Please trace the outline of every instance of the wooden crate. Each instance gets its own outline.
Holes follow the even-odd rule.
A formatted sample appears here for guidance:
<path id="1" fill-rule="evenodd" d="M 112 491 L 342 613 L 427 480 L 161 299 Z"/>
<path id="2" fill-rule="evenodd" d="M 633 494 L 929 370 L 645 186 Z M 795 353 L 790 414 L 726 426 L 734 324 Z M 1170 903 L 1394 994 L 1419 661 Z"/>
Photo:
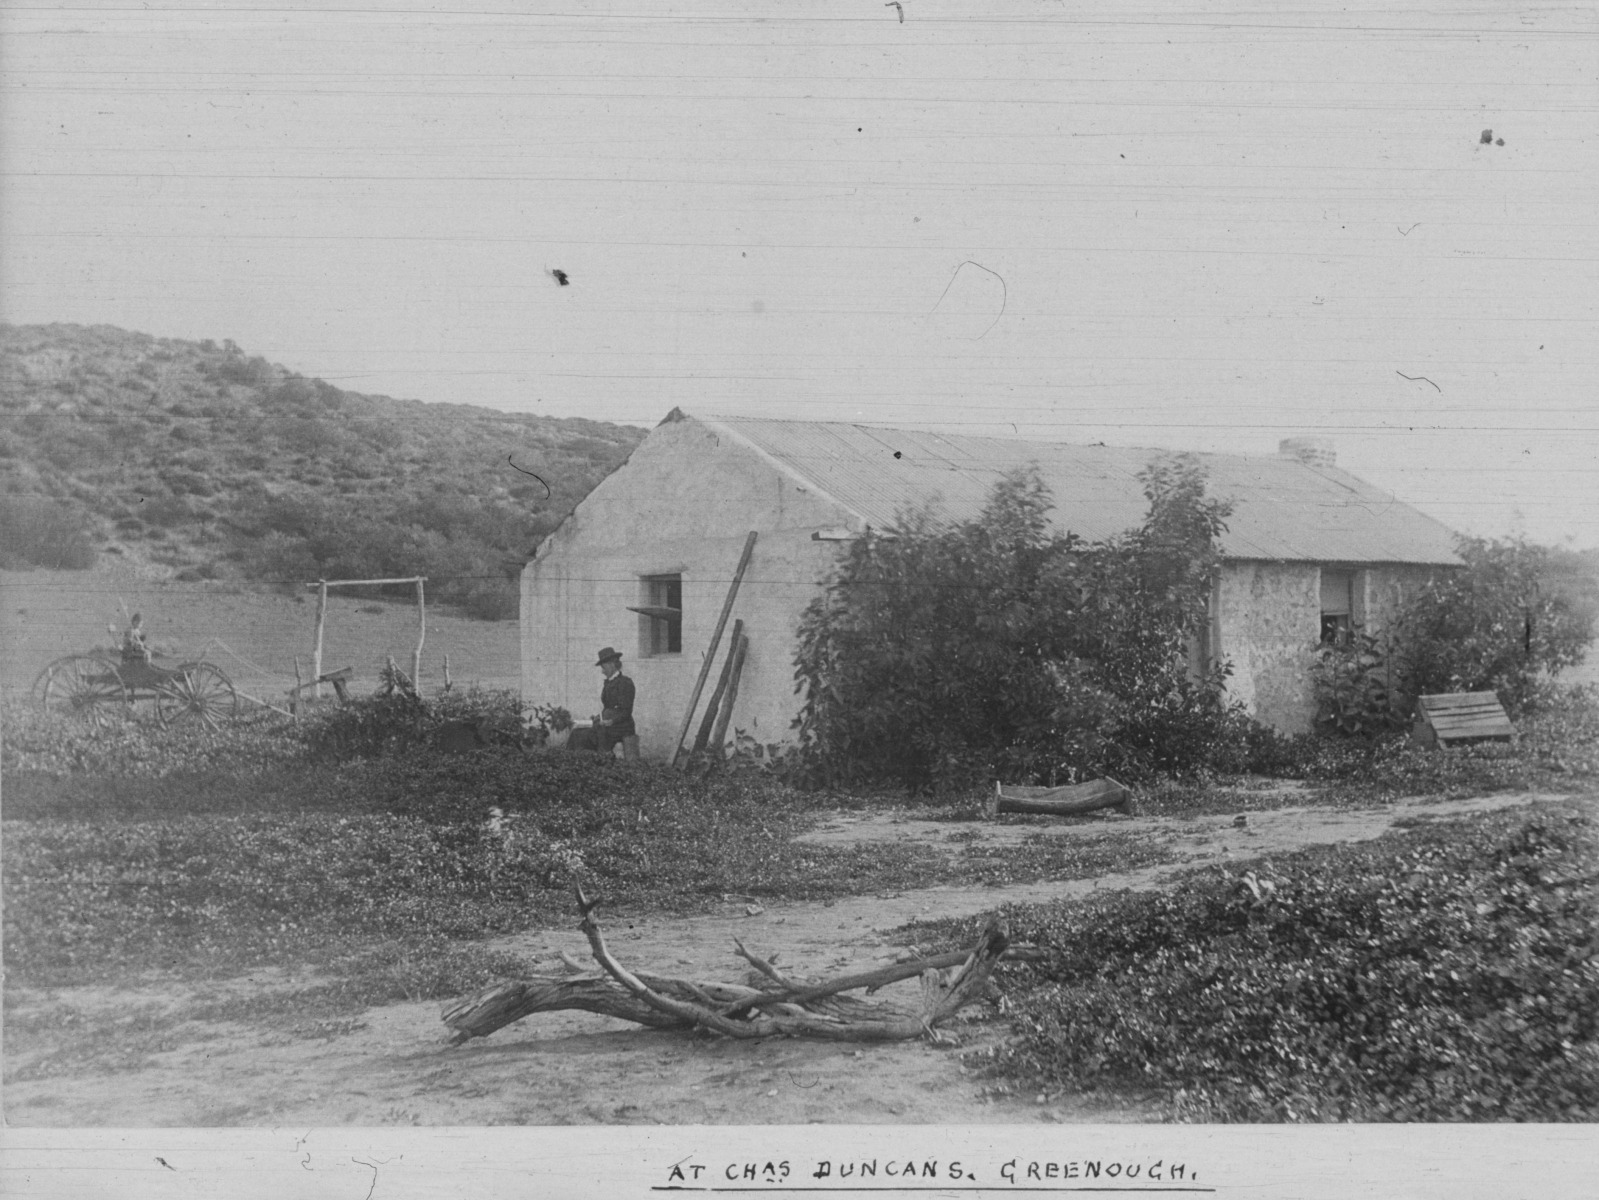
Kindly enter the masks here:
<path id="1" fill-rule="evenodd" d="M 1514 738 L 1515 730 L 1495 693 L 1487 692 L 1426 695 L 1417 698 L 1417 717 L 1412 733 L 1412 743 L 1424 749 L 1487 740 L 1509 741 Z"/>

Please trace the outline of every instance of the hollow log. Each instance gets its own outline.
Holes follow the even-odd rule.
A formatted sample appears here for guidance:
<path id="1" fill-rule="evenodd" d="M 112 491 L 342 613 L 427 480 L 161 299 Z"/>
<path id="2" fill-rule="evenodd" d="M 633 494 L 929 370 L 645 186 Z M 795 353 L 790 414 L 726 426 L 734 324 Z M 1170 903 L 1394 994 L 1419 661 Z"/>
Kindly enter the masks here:
<path id="1" fill-rule="evenodd" d="M 1052 788 L 998 785 L 989 805 L 990 814 L 1013 813 L 1066 816 L 1083 814 L 1107 808 L 1120 807 L 1131 811 L 1131 791 L 1115 780 L 1107 778 L 1074 785 Z"/>

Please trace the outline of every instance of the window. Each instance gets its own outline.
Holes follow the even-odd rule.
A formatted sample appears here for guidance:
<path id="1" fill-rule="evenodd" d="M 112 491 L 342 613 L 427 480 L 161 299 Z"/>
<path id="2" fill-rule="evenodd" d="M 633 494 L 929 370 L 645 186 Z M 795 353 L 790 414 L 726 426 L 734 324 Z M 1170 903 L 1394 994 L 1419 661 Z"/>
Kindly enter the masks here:
<path id="1" fill-rule="evenodd" d="M 1349 643 L 1352 630 L 1354 572 L 1322 569 L 1320 585 L 1320 642 L 1325 645 L 1343 646 Z"/>
<path id="2" fill-rule="evenodd" d="M 680 574 L 642 577 L 641 582 L 641 605 L 630 608 L 640 616 L 640 657 L 682 653 L 682 583 Z"/>

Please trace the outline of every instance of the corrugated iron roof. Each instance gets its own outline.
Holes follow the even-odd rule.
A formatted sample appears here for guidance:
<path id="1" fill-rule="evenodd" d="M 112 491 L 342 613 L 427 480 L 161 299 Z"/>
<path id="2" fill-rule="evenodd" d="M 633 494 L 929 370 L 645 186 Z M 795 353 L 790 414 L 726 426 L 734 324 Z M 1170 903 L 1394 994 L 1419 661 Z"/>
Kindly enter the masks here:
<path id="1" fill-rule="evenodd" d="M 981 512 L 996 481 L 1013 469 L 1036 463 L 1054 499 L 1056 525 L 1092 541 L 1107 538 L 1138 526 L 1148 508 L 1137 473 L 1167 451 L 964 436 L 836 423 L 774 420 L 733 416 L 694 418 L 733 433 L 876 528 L 891 527 L 901 513 L 933 500 L 950 519 L 967 519 Z M 1210 494 L 1234 502 L 1221 547 L 1228 558 L 1346 563 L 1458 564 L 1453 534 L 1445 525 L 1339 469 L 1311 466 L 1288 457 L 1197 454 L 1207 468 Z"/>

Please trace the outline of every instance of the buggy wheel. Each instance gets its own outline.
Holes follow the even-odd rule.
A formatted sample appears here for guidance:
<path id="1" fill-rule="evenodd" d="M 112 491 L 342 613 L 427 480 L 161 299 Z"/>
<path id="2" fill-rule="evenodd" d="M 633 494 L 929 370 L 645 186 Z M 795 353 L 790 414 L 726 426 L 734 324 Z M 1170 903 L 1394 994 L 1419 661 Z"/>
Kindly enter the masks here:
<path id="1" fill-rule="evenodd" d="M 48 664 L 35 681 L 34 694 L 40 704 L 49 711 L 71 718 L 84 720 L 97 727 L 103 725 L 132 700 L 119 677 L 114 663 L 89 655 L 74 655 Z"/>
<path id="2" fill-rule="evenodd" d="M 155 697 L 158 716 L 164 724 L 195 720 L 212 729 L 219 727 L 223 721 L 238 715 L 238 698 L 231 681 L 220 669 L 208 663 L 200 662 L 181 665 L 157 688 Z"/>

